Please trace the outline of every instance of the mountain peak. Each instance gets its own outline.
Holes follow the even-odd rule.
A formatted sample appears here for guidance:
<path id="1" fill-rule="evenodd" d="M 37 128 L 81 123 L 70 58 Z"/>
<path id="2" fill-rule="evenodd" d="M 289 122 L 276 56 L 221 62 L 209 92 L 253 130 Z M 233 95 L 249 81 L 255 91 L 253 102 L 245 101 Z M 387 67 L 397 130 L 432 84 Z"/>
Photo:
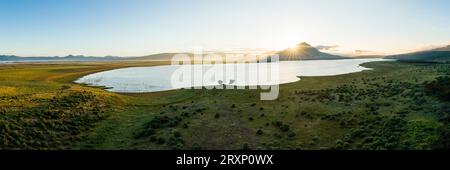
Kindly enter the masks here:
<path id="1" fill-rule="evenodd" d="M 321 52 L 317 49 L 313 47 L 309 44 L 305 42 L 304 42 L 297 44 L 296 48 L 289 48 L 278 52 L 279 56 L 280 56 L 280 60 L 318 60 L 337 59 L 342 59 L 346 57 L 344 57 L 330 54 Z"/>
<path id="2" fill-rule="evenodd" d="M 311 45 L 305 42 L 302 42 L 297 45 L 298 46 L 309 47 L 313 47 Z"/>

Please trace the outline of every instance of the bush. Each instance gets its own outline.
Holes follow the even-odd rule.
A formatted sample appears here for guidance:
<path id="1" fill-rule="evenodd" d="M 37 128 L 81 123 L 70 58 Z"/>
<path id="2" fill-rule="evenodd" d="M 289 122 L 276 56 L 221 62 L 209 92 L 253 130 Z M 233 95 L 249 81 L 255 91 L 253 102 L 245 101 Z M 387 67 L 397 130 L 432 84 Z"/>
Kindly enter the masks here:
<path id="1" fill-rule="evenodd" d="M 157 129 L 161 127 L 168 122 L 169 122 L 169 117 L 165 116 L 158 116 L 154 117 L 149 123 L 148 122 L 146 126 L 149 128 Z"/>
<path id="2" fill-rule="evenodd" d="M 277 127 L 280 127 L 284 124 L 280 121 L 275 121 L 271 123 L 273 124 L 273 125 Z"/>
<path id="3" fill-rule="evenodd" d="M 284 124 L 280 126 L 280 130 L 284 132 L 290 131 L 288 130 L 290 129 L 289 125 Z"/>
<path id="4" fill-rule="evenodd" d="M 161 137 L 157 138 L 157 141 L 155 141 L 159 144 L 164 144 L 166 140 L 164 139 L 166 138 Z"/>
<path id="5" fill-rule="evenodd" d="M 283 136 L 282 135 L 278 133 L 274 133 L 274 135 L 273 133 L 274 137 L 278 138 L 282 138 Z"/>
<path id="6" fill-rule="evenodd" d="M 434 146 L 434 149 L 440 149 L 449 150 L 450 146 L 450 128 L 448 123 L 447 126 L 439 130 L 440 136 L 440 138 L 439 138 Z"/>
<path id="7" fill-rule="evenodd" d="M 263 133 L 264 132 L 260 129 L 255 133 L 258 135 L 262 135 Z"/>
<path id="8" fill-rule="evenodd" d="M 335 144 L 335 147 L 338 149 L 342 149 L 349 146 L 349 144 L 348 143 L 341 140 L 337 140 Z"/>
<path id="9" fill-rule="evenodd" d="M 158 140 L 159 139 L 155 136 L 151 136 L 150 139 L 151 142 L 157 142 Z"/>
<path id="10" fill-rule="evenodd" d="M 426 83 L 425 85 L 425 89 L 427 93 L 434 95 L 441 99 L 446 101 L 450 101 L 450 77 L 446 76 L 444 77 L 439 77 L 435 80 L 429 83 Z"/>
<path id="11" fill-rule="evenodd" d="M 243 143 L 241 147 L 241 150 L 249 150 L 250 149 L 248 144 L 247 143 Z"/>
<path id="12" fill-rule="evenodd" d="M 191 146 L 192 151 L 193 150 L 202 150 L 202 148 L 199 144 L 195 143 Z"/>
<path id="13" fill-rule="evenodd" d="M 155 134 L 157 132 L 152 128 L 148 128 L 147 130 L 143 132 L 140 136 L 151 136 Z"/>
<path id="14" fill-rule="evenodd" d="M 174 137 L 179 138 L 181 137 L 181 133 L 178 131 L 176 131 L 173 133 Z"/>
<path id="15" fill-rule="evenodd" d="M 287 134 L 288 137 L 291 138 L 295 137 L 296 135 L 296 133 L 292 131 L 289 131 Z"/>
<path id="16" fill-rule="evenodd" d="M 167 143 L 171 149 L 176 150 L 182 149 L 184 146 L 184 140 L 179 137 L 170 137 Z"/>

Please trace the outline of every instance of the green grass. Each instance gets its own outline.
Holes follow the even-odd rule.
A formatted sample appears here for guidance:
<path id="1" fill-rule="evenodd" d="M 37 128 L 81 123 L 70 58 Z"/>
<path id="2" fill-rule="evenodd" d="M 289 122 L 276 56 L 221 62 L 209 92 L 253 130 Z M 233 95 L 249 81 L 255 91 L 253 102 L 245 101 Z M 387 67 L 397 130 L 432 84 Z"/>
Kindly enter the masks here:
<path id="1" fill-rule="evenodd" d="M 19 133 L 17 137 L 39 135 L 41 131 L 55 134 L 52 140 L 57 141 L 44 146 L 29 142 L 15 144 L 13 149 L 144 149 L 396 149 L 433 149 L 444 137 L 440 130 L 449 126 L 445 121 L 441 121 L 440 117 L 447 114 L 448 102 L 442 101 L 424 91 L 424 84 L 441 76 L 449 75 L 449 64 L 386 62 L 377 62 L 363 64 L 375 70 L 336 76 L 316 77 L 301 77 L 301 81 L 293 83 L 281 85 L 279 99 L 272 101 L 259 101 L 260 90 L 178 90 L 154 93 L 130 94 L 116 94 L 101 89 L 72 84 L 78 77 L 95 72 L 124 67 L 165 64 L 167 63 L 76 63 L 0 65 L 0 94 L 4 96 L 0 102 L 1 120 L 21 119 L 25 110 L 42 111 L 35 109 L 50 106 L 49 101 L 57 95 L 64 96 L 85 92 L 95 96 L 92 100 L 65 108 L 71 113 L 82 112 L 91 115 L 92 109 L 84 105 L 101 105 L 100 110 L 103 114 L 97 119 L 77 119 L 83 123 L 73 125 L 74 130 L 45 129 L 18 120 L 17 129 L 33 129 L 32 133 L 22 133 L 0 126 L 0 130 L 9 134 Z M 38 113 L 25 116 L 31 119 L 35 117 L 46 120 Z M 73 121 L 74 117 L 68 118 L 60 116 L 57 121 Z M 0 142 L 0 148 L 7 149 L 12 147 Z M 59 100 L 55 103 L 67 103 Z M 66 140 L 74 136 L 73 140 Z"/>

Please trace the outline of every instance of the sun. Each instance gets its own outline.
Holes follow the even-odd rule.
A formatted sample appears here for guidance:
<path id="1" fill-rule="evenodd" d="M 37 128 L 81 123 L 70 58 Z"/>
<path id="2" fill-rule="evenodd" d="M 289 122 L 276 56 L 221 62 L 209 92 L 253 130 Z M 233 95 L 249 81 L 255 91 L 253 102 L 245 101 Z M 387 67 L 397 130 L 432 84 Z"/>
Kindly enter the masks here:
<path id="1" fill-rule="evenodd" d="M 296 44 L 292 45 L 291 44 L 288 48 L 291 50 L 296 50 L 298 47 L 298 45 Z"/>

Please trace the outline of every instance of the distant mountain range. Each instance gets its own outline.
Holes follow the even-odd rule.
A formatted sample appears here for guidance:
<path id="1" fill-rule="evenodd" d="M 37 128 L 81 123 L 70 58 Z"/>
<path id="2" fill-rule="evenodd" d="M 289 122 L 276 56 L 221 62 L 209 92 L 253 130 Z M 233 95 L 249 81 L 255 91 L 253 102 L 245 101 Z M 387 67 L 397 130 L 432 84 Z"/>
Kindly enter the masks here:
<path id="1" fill-rule="evenodd" d="M 4 61 L 19 62 L 28 61 L 32 62 L 37 61 L 108 61 L 115 60 L 138 61 L 170 61 L 174 55 L 179 53 L 159 53 L 145 56 L 133 57 L 101 57 L 81 56 L 77 56 L 71 55 L 63 57 L 22 57 L 16 56 L 0 55 L 0 61 Z M 324 53 L 304 42 L 299 44 L 294 48 L 292 48 L 277 52 L 271 52 L 280 55 L 280 60 L 317 60 L 340 59 L 344 59 L 348 57 L 339 56 L 325 53 Z M 191 53 L 184 53 L 191 57 L 194 55 Z M 226 53 L 219 53 L 220 55 L 224 55 Z"/>
<path id="2" fill-rule="evenodd" d="M 154 54 L 145 56 L 137 57 L 126 57 L 126 60 L 129 61 L 170 61 L 174 55 L 175 56 L 177 54 L 184 54 L 190 57 L 191 61 L 195 60 L 194 59 L 194 54 L 192 53 L 162 53 L 158 54 Z M 233 53 L 227 52 L 229 53 L 219 52 L 205 52 L 203 53 L 204 57 L 206 54 L 214 54 L 218 55 L 222 57 L 225 57 L 230 54 L 233 55 L 233 54 L 235 55 L 239 53 Z M 237 60 L 243 59 L 245 58 L 233 58 Z M 239 57 L 245 57 L 245 54 L 243 54 Z M 203 60 L 207 60 L 206 58 Z M 237 57 L 239 56 L 235 56 Z"/>
<path id="3" fill-rule="evenodd" d="M 392 55 L 386 56 L 383 58 L 392 59 L 396 59 L 402 61 L 410 61 L 431 62 L 435 62 L 446 63 L 450 62 L 450 45 L 447 46 L 430 50 L 414 52 L 410 53 L 396 55 Z"/>
<path id="4" fill-rule="evenodd" d="M 145 56 L 137 57 L 127 57 L 126 60 L 143 61 L 170 61 L 174 55 L 178 54 L 180 53 L 160 53 L 158 54 L 154 54 Z M 194 55 L 190 53 L 184 53 L 182 54 L 186 54 L 191 57 Z"/>
<path id="5" fill-rule="evenodd" d="M 287 49 L 277 52 L 278 55 L 279 53 L 280 60 L 326 60 L 345 59 L 350 57 L 345 57 L 321 52 L 317 49 L 308 44 L 308 43 L 303 42 L 301 43 L 300 43 L 296 46 L 292 48 Z"/>
<path id="6" fill-rule="evenodd" d="M 320 52 L 319 50 L 304 42 L 299 44 L 295 47 L 276 52 L 272 52 L 272 54 L 279 54 L 279 59 L 283 61 L 288 60 L 321 60 L 340 59 L 344 59 L 349 57 L 346 57 Z M 132 57 L 126 59 L 128 60 L 170 60 L 176 53 L 159 53 L 161 54 L 157 54 L 139 57 Z M 191 57 L 194 55 L 191 53 L 184 53 Z M 223 55 L 226 53 L 219 53 L 219 55 Z"/>
<path id="7" fill-rule="evenodd" d="M 379 58 L 396 59 L 402 61 L 410 61 L 433 62 L 450 62 L 450 45 L 443 47 L 430 50 L 414 52 L 410 53 L 394 55 L 382 56 L 375 55 L 367 56 L 351 57 L 347 57 L 325 53 L 320 51 L 307 43 L 303 42 L 292 48 L 287 49 L 280 51 L 271 52 L 271 54 L 279 54 L 281 61 L 292 60 L 330 60 L 339 59 L 362 58 Z M 179 53 L 160 53 L 151 55 L 136 57 L 119 57 L 113 56 L 99 57 L 76 55 L 72 55 L 61 57 L 22 57 L 11 55 L 0 55 L 0 61 L 19 62 L 23 62 L 30 61 L 28 62 L 45 61 L 113 61 L 117 60 L 124 61 L 170 61 L 174 55 Z M 191 57 L 194 55 L 191 53 L 184 53 Z M 224 55 L 226 53 L 219 53 L 220 55 Z"/>
<path id="8" fill-rule="evenodd" d="M 74 56 L 76 55 L 70 55 L 62 57 L 57 56 L 53 57 L 22 57 L 11 55 L 0 55 L 0 61 L 4 61 L 19 62 L 28 61 L 32 62 L 39 61 L 105 61 L 118 60 L 125 59 L 122 57 L 108 56 L 104 57 L 100 57 L 84 56 L 80 55 Z"/>

